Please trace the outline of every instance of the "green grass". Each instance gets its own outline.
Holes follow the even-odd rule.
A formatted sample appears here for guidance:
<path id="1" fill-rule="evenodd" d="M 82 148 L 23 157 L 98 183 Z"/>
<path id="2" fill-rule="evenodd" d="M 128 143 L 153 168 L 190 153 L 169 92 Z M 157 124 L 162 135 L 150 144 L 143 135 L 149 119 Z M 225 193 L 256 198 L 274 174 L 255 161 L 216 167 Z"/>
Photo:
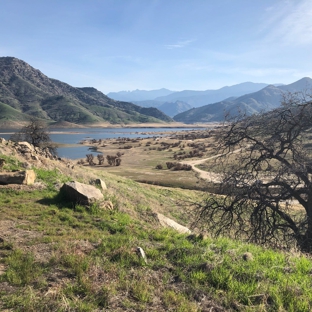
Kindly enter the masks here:
<path id="1" fill-rule="evenodd" d="M 3 170 L 11 171 L 22 170 L 26 170 L 22 167 L 22 163 L 16 159 L 15 158 L 6 156 L 7 155 L 0 154 L 0 158 L 5 160 L 4 167 L 3 165 Z"/>
<path id="2" fill-rule="evenodd" d="M 312 306 L 312 261 L 310 257 L 300 254 L 276 251 L 222 237 L 218 239 L 192 237 L 159 227 L 150 216 L 157 204 L 182 221 L 186 214 L 177 209 L 182 199 L 196 199 L 200 193 L 183 192 L 176 189 L 158 188 L 143 185 L 123 178 L 106 175 L 108 190 L 105 196 L 118 208 L 111 211 L 102 210 L 95 206 L 91 209 L 81 206 L 72 207 L 70 203 L 60 198 L 54 184 L 70 179 L 54 170 L 36 169 L 37 176 L 47 187 L 42 190 L 25 191 L 0 188 L 0 229 L 11 235 L 1 235 L 5 241 L 0 243 L 0 265 L 4 270 L 0 277 L 0 310 L 10 309 L 14 311 L 108 311 L 208 311 L 214 306 L 220 306 L 227 311 L 310 311 Z M 147 263 L 141 260 L 134 251 L 137 246 L 143 247 L 147 257 Z M 251 258 L 243 257 L 248 252 Z"/>

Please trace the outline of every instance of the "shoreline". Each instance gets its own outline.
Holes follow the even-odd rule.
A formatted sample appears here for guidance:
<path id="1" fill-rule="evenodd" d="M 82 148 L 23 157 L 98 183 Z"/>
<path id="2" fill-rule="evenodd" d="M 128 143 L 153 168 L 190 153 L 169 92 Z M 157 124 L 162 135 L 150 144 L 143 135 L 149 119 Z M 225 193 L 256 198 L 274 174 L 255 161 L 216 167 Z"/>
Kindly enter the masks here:
<path id="1" fill-rule="evenodd" d="M 106 124 L 101 123 L 97 124 L 88 124 L 84 125 L 74 124 L 58 124 L 48 125 L 47 128 L 53 131 L 53 129 L 61 129 L 59 128 L 69 129 L 76 128 L 81 130 L 91 128 L 100 128 L 107 129 L 112 128 L 114 129 L 125 128 L 179 128 L 183 129 L 184 128 L 202 128 L 213 127 L 221 124 L 221 122 L 210 122 L 204 123 L 186 124 L 175 122 L 173 123 L 154 123 L 122 124 Z M 0 122 L 0 134 L 2 130 L 19 129 L 23 127 L 22 123 L 18 125 L 14 123 L 10 125 L 6 123 L 1 125 Z"/>

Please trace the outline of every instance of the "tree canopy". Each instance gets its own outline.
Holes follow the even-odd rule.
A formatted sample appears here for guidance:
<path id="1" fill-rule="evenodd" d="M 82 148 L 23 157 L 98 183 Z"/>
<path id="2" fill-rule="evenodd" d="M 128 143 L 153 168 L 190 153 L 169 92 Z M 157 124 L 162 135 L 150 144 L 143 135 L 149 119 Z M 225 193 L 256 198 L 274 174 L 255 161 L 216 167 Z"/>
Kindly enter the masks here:
<path id="1" fill-rule="evenodd" d="M 242 237 L 257 243 L 268 243 L 280 246 L 297 244 L 301 250 L 312 251 L 312 127 L 312 104 L 311 97 L 300 94 L 288 94 L 283 100 L 280 107 L 272 111 L 247 117 L 240 116 L 226 125 L 218 132 L 217 141 L 217 164 L 222 170 L 222 182 L 218 193 L 223 195 L 209 196 L 204 204 L 200 204 L 197 210 L 196 221 L 201 223 L 206 222 L 217 235 L 231 232 L 237 237 Z"/>
<path id="2" fill-rule="evenodd" d="M 46 123 L 35 118 L 30 118 L 29 122 L 17 132 L 15 133 L 11 136 L 11 140 L 16 141 L 25 141 L 35 146 L 36 147 L 44 148 L 48 148 L 52 154 L 56 154 L 56 150 L 54 146 L 52 144 L 49 133 Z"/>

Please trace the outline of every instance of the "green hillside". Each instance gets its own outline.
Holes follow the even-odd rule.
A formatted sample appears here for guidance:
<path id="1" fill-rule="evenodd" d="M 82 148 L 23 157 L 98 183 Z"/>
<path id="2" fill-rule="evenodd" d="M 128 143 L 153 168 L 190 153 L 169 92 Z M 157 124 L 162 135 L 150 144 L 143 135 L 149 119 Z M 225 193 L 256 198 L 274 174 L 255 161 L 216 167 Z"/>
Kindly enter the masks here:
<path id="1" fill-rule="evenodd" d="M 24 114 L 46 120 L 50 123 L 64 121 L 79 124 L 88 124 L 106 122 L 114 124 L 143 123 L 160 123 L 174 121 L 169 117 L 156 109 L 146 109 L 131 103 L 116 101 L 111 99 L 99 91 L 93 88 L 76 88 L 55 79 L 51 79 L 21 60 L 11 57 L 0 57 L 0 102 L 1 102 L 15 109 L 19 113 L 14 116 L 10 115 L 10 120 L 25 120 Z M 9 118 L 4 116 L 4 112 L 0 111 L 0 118 Z"/>
<path id="2" fill-rule="evenodd" d="M 312 302 L 311 285 L 312 262 L 310 257 L 294 251 L 282 252 L 226 238 L 215 239 L 205 234 L 180 234 L 172 229 L 162 227 L 155 219 L 155 213 L 160 212 L 186 225 L 192 221 L 191 214 L 186 215 L 187 203 L 200 200 L 204 196 L 202 192 L 145 185 L 101 171 L 77 166 L 69 170 L 65 163 L 45 159 L 45 167 L 33 166 L 37 176 L 37 183 L 33 185 L 10 186 L 0 186 L 0 311 L 160 311 L 200 312 L 209 311 L 311 311 Z M 71 204 L 58 190 L 65 181 L 76 179 L 86 183 L 95 178 L 100 178 L 106 182 L 105 200 L 111 202 L 113 209 L 103 209 L 95 204 L 89 207 Z M 23 159 L 13 158 L 7 145 L 2 145 L 0 157 L 6 161 L 4 170 L 23 169 Z M 136 252 L 138 245 L 146 254 L 146 262 Z"/>
<path id="3" fill-rule="evenodd" d="M 1 102 L 0 103 L 0 122 L 9 121 L 25 121 L 29 119 L 29 116 L 26 114 L 24 114 L 10 106 Z"/>

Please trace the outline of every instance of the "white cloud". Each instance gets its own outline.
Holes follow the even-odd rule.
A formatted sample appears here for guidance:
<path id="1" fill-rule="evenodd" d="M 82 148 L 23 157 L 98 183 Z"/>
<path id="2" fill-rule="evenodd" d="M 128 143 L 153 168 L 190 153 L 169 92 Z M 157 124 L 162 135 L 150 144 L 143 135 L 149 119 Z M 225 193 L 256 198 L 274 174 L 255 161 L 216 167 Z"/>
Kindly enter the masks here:
<path id="1" fill-rule="evenodd" d="M 175 44 L 173 44 L 165 45 L 165 48 L 170 49 L 183 48 L 187 46 L 195 40 L 186 40 L 184 41 L 180 41 Z"/>
<path id="2" fill-rule="evenodd" d="M 262 26 L 262 30 L 266 30 L 270 33 L 267 38 L 268 41 L 282 44 L 287 46 L 290 45 L 308 45 L 312 44 L 312 0 L 293 0 L 291 1 L 284 1 L 275 7 L 271 7 L 266 10 L 267 13 L 265 22 Z"/>

